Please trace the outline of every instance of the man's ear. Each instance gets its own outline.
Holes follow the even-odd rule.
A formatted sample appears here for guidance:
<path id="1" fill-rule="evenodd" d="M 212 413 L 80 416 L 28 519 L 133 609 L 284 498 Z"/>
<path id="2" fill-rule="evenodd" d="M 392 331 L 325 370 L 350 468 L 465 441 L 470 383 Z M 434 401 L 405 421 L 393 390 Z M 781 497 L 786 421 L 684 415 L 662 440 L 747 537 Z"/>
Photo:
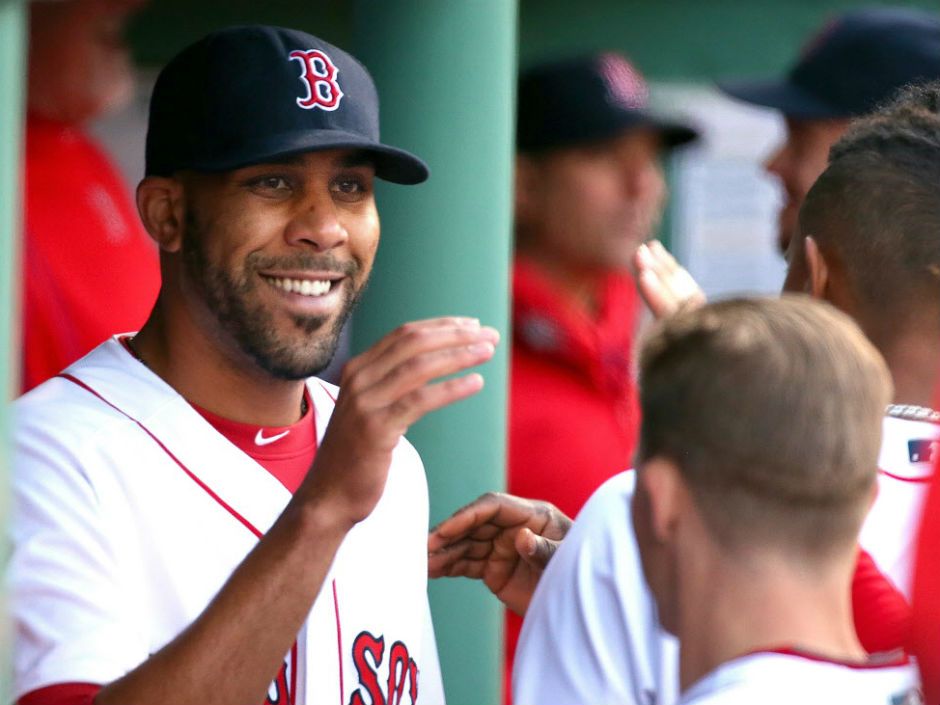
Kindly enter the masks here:
<path id="1" fill-rule="evenodd" d="M 648 526 L 652 538 L 659 543 L 672 542 L 682 510 L 682 499 L 685 487 L 679 470 L 673 462 L 665 458 L 655 457 L 643 462 L 642 472 L 638 473 L 637 480 L 642 486 L 642 492 L 645 498 Z"/>
<path id="2" fill-rule="evenodd" d="M 185 207 L 182 184 L 174 178 L 150 176 L 143 179 L 138 185 L 136 195 L 138 211 L 145 228 L 161 249 L 166 252 L 178 252 L 182 242 Z"/>
<path id="3" fill-rule="evenodd" d="M 829 285 L 829 267 L 818 245 L 812 236 L 805 236 L 803 250 L 808 274 L 809 294 L 816 299 L 828 300 L 827 292 Z"/>

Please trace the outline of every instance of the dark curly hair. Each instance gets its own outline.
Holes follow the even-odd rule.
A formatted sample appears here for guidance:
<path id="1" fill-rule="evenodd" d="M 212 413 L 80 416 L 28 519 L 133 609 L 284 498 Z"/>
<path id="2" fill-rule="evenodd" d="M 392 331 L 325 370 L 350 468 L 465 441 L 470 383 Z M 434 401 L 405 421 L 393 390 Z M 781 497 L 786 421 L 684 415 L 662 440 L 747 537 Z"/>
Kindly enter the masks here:
<path id="1" fill-rule="evenodd" d="M 800 211 L 801 233 L 814 236 L 822 249 L 836 253 L 859 302 L 874 316 L 903 316 L 920 300 L 940 304 L 940 82 L 907 87 L 869 116 L 855 121 L 831 150 L 829 166 L 810 190 Z"/>

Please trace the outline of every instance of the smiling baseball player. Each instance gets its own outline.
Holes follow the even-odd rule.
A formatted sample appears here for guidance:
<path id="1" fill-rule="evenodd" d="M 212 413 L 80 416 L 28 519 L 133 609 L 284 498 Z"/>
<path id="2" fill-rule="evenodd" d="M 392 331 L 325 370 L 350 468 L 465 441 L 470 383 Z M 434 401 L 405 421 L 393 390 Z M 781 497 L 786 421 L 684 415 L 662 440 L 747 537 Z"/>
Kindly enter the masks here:
<path id="1" fill-rule="evenodd" d="M 345 367 L 341 391 L 312 377 L 333 356 L 338 332 L 369 277 L 379 237 L 373 178 L 414 185 L 428 177 L 423 161 L 379 142 L 377 96 L 369 73 L 348 54 L 310 35 L 286 29 L 254 26 L 217 31 L 184 50 L 160 73 L 152 98 L 147 143 L 147 171 L 137 191 L 138 212 L 161 251 L 162 288 L 155 308 L 140 333 L 117 336 L 16 403 L 13 541 L 10 581 L 15 627 L 15 696 L 22 705 L 61 703 L 131 704 L 340 703 L 351 705 L 443 703 L 443 694 L 426 593 L 427 486 L 420 459 L 401 434 L 422 415 L 479 391 L 483 380 L 475 374 L 434 381 L 490 359 L 499 336 L 473 319 L 445 318 L 405 324 Z"/>

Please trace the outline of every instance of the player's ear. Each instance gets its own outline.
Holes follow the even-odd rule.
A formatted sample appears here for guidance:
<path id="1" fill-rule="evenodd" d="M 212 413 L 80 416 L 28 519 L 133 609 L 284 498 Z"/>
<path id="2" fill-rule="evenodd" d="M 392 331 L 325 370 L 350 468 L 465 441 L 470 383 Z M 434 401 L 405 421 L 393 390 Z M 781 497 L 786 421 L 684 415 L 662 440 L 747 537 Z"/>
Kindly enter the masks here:
<path id="1" fill-rule="evenodd" d="M 161 249 L 166 252 L 175 252 L 180 249 L 183 235 L 184 205 L 182 184 L 174 178 L 149 176 L 143 179 L 138 186 L 136 195 L 139 214 L 145 228 Z"/>
<path id="2" fill-rule="evenodd" d="M 829 284 L 829 266 L 815 239 L 811 236 L 805 236 L 803 251 L 808 274 L 809 294 L 818 299 L 828 299 L 827 292 Z"/>
<path id="3" fill-rule="evenodd" d="M 656 457 L 644 460 L 642 473 L 638 473 L 637 482 L 643 485 L 637 490 L 644 495 L 644 499 L 647 528 L 652 539 L 661 544 L 670 543 L 675 535 L 681 509 L 684 486 L 679 470 L 673 462 L 665 458 Z"/>

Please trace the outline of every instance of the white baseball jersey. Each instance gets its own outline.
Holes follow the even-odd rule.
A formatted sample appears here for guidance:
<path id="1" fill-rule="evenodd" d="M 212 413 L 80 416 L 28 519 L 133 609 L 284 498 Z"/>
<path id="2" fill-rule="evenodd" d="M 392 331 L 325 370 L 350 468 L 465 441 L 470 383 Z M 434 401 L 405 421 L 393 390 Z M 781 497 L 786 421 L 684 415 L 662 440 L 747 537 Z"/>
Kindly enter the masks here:
<path id="1" fill-rule="evenodd" d="M 536 705 L 550 701 L 554 705 L 608 704 L 633 705 L 671 705 L 678 700 L 678 650 L 676 640 L 660 627 L 654 600 L 645 582 L 630 519 L 630 505 L 635 479 L 633 471 L 625 471 L 605 482 L 586 504 L 542 576 L 527 611 L 515 657 L 513 688 L 515 705 Z M 884 572 L 909 594 L 909 577 L 918 521 L 930 471 L 926 448 L 940 436 L 940 427 L 933 424 L 885 417 L 879 467 L 879 495 L 862 531 L 861 543 Z"/>
<path id="2" fill-rule="evenodd" d="M 937 443 L 940 438 L 940 426 L 934 423 L 885 417 L 883 425 L 883 438 L 879 459 L 878 496 L 863 526 L 860 536 L 860 544 L 870 554 L 881 571 L 891 579 L 909 601 L 911 597 L 913 564 L 916 551 L 916 542 L 922 509 L 931 476 Z"/>
<path id="3" fill-rule="evenodd" d="M 12 614 L 15 624 L 15 697 L 45 686 L 69 682 L 107 684 L 137 666 L 181 632 L 201 612 L 287 504 L 291 495 L 276 478 L 224 438 L 190 405 L 113 338 L 65 371 L 73 379 L 54 378 L 15 402 L 13 549 L 9 572 Z M 395 451 L 384 493 L 371 515 L 349 532 L 339 549 L 313 607 L 269 693 L 269 703 L 442 704 L 443 692 L 426 591 L 427 487 L 422 465 L 416 452 L 404 439 Z M 307 381 L 320 439 L 332 412 L 335 389 L 315 379 Z"/>
<path id="4" fill-rule="evenodd" d="M 839 704 L 864 705 L 920 705 L 921 701 L 915 666 L 904 657 L 880 665 L 856 666 L 810 657 L 791 652 L 758 652 L 726 662 L 691 686 L 683 695 L 679 705 L 795 705 L 828 705 Z"/>

